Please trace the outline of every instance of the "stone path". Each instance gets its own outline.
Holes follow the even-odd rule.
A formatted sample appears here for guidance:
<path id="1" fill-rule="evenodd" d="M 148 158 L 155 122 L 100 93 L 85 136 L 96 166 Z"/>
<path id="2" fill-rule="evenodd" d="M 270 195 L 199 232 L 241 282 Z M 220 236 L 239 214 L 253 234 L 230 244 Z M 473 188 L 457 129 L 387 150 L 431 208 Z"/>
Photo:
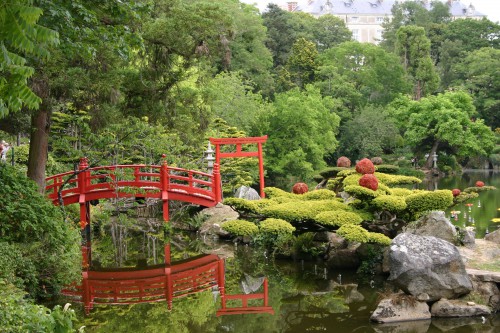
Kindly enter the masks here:
<path id="1" fill-rule="evenodd" d="M 475 246 L 471 247 L 459 247 L 459 250 L 463 258 L 469 275 L 476 276 L 479 280 L 500 283 L 500 245 L 494 242 L 487 241 L 483 239 L 475 239 Z"/>

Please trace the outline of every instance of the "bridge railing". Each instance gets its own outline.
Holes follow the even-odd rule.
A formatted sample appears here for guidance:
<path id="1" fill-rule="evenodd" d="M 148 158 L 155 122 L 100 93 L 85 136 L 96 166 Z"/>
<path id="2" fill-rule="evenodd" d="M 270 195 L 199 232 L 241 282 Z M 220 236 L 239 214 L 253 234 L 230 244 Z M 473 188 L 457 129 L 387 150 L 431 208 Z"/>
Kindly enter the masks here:
<path id="1" fill-rule="evenodd" d="M 218 166 L 214 167 L 214 174 L 210 174 L 199 171 L 182 169 L 177 167 L 170 167 L 165 163 L 160 166 L 156 165 L 123 165 L 101 166 L 89 168 L 86 159 L 82 159 L 77 172 L 67 172 L 46 178 L 46 192 L 48 196 L 55 204 L 59 204 L 58 194 L 62 186 L 61 196 L 65 205 L 81 201 L 84 194 L 83 200 L 87 201 L 104 198 L 115 198 L 131 196 L 157 198 L 166 198 L 161 192 L 169 192 L 174 200 L 182 200 L 197 203 L 196 199 L 189 198 L 199 198 L 201 204 L 205 200 L 216 202 L 221 201 L 220 178 Z M 73 176 L 73 179 L 66 180 Z"/>

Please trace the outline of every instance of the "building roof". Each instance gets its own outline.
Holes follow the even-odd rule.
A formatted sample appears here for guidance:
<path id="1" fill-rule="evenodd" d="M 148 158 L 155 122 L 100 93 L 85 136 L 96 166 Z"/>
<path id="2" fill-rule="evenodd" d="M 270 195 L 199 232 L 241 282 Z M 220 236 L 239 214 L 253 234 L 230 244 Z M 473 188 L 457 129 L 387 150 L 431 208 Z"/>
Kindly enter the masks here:
<path id="1" fill-rule="evenodd" d="M 328 14 L 337 15 L 342 15 L 365 14 L 385 16 L 386 15 L 392 15 L 391 10 L 392 6 L 399 1 L 393 0 L 303 0 L 295 9 L 295 11 L 305 12 L 317 16 Z M 453 17 L 486 16 L 486 15 L 476 11 L 472 4 L 466 5 L 456 0 L 448 1 L 450 12 Z M 427 9 L 431 9 L 431 1 L 420 1 Z"/>

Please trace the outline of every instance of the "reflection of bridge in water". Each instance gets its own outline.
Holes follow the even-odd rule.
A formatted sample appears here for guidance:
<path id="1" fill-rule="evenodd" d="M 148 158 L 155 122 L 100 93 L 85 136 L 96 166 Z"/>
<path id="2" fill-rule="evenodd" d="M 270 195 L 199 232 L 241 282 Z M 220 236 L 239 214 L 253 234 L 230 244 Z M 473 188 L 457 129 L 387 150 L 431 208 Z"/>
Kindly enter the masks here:
<path id="1" fill-rule="evenodd" d="M 233 314 L 267 313 L 275 314 L 268 301 L 268 282 L 266 277 L 263 282 L 262 292 L 247 294 L 240 294 L 226 295 L 225 290 L 225 276 L 224 259 L 212 254 L 206 254 L 175 262 L 170 262 L 170 245 L 165 245 L 165 263 L 142 268 L 98 269 L 93 269 L 90 261 L 91 255 L 90 247 L 82 247 L 83 260 L 82 283 L 72 285 L 63 290 L 64 295 L 70 296 L 83 303 L 87 315 L 95 304 L 120 305 L 126 304 L 149 303 L 165 301 L 169 309 L 172 309 L 173 300 L 207 290 L 219 291 L 221 300 L 221 307 L 217 312 L 217 316 Z"/>

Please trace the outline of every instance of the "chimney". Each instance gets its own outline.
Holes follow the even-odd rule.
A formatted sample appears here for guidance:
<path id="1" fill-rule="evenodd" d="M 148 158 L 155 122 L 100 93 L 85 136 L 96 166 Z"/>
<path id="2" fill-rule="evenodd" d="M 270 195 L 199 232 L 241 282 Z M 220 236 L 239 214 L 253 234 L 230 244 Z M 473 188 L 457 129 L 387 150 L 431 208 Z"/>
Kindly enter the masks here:
<path id="1" fill-rule="evenodd" d="M 295 10 L 296 8 L 298 3 L 296 2 L 287 2 L 288 7 L 288 11 L 291 12 Z"/>

